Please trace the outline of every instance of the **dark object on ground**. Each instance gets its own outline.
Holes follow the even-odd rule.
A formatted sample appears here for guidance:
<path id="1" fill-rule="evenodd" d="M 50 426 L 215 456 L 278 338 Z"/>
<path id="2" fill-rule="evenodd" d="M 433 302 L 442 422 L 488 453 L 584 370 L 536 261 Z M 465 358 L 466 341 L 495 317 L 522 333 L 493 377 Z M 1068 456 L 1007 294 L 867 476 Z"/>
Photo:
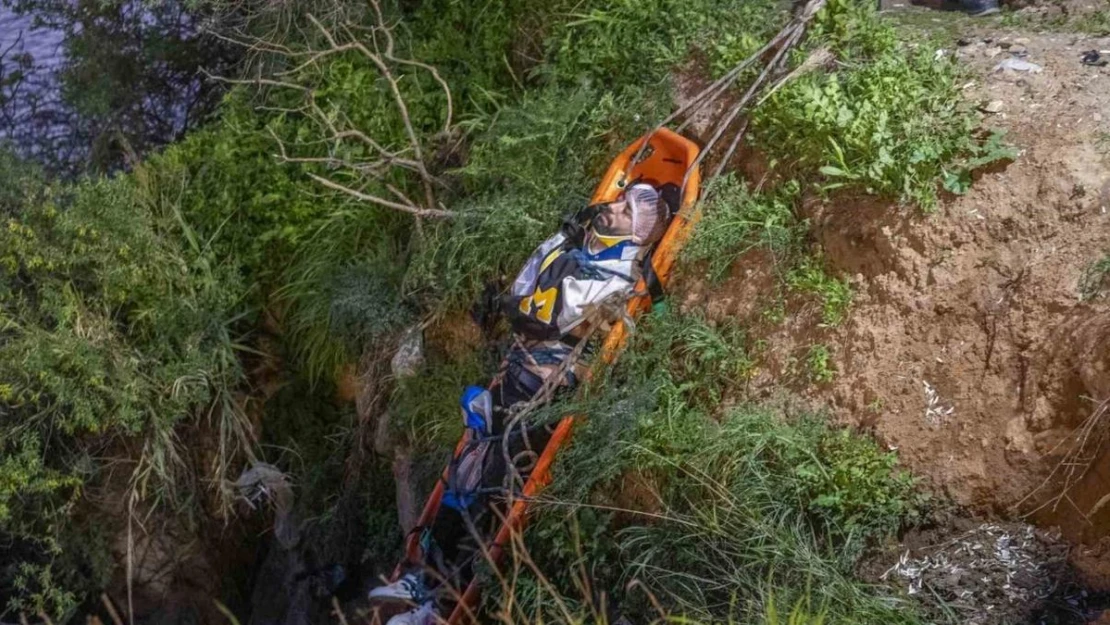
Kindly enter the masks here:
<path id="1" fill-rule="evenodd" d="M 998 0 L 960 0 L 960 8 L 969 15 L 974 17 L 990 15 L 998 13 L 1000 9 Z"/>
<path id="2" fill-rule="evenodd" d="M 994 14 L 1000 12 L 999 0 L 911 0 L 912 4 L 938 10 L 949 11 L 962 11 L 973 17 L 984 16 Z"/>
<path id="3" fill-rule="evenodd" d="M 1012 623 L 1027 623 L 1032 615 L 1045 611 L 1066 573 L 1067 546 L 1056 537 L 1022 524 L 977 524 L 969 520 L 959 520 L 950 527 L 940 527 L 907 535 L 900 555 L 887 556 L 888 568 L 877 578 L 905 596 L 916 598 L 923 613 L 934 619 L 928 622 L 944 622 L 947 616 L 958 615 L 958 622 L 979 625 L 1008 625 Z"/>
<path id="4" fill-rule="evenodd" d="M 1081 62 L 1085 65 L 1100 67 L 1104 67 L 1110 64 L 1110 60 L 1108 60 L 1097 50 L 1091 50 L 1084 53 Z"/>

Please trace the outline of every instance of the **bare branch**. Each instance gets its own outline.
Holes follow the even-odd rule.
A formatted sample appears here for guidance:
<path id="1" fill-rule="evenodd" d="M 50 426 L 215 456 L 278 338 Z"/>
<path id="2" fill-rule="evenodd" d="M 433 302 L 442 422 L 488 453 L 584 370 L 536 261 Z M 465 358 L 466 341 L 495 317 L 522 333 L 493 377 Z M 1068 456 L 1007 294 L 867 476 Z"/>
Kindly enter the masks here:
<path id="1" fill-rule="evenodd" d="M 357 199 L 404 212 L 420 217 L 427 217 L 443 219 L 452 219 L 456 216 L 453 212 L 434 209 L 417 208 L 411 205 L 402 204 L 361 192 L 321 176 L 311 173 L 306 174 L 321 184 L 334 190 L 339 191 Z"/>
<path id="2" fill-rule="evenodd" d="M 215 78 L 231 84 L 299 90 L 305 97 L 300 107 L 291 108 L 268 105 L 269 110 L 303 115 L 320 126 L 321 135 L 308 142 L 297 142 L 298 149 L 272 132 L 282 162 L 324 166 L 344 173 L 355 181 L 348 185 L 315 173 L 307 174 L 324 186 L 359 200 L 416 216 L 419 231 L 421 218 L 451 219 L 455 216 L 436 199 L 436 189 L 445 184 L 430 173 L 425 157 L 429 150 L 413 122 L 407 101 L 400 84 L 412 71 L 426 71 L 445 94 L 446 108 L 442 133 L 450 133 L 454 123 L 454 104 L 450 88 L 436 68 L 424 62 L 399 55 L 391 24 L 387 22 L 378 0 L 367 0 L 374 24 L 368 28 L 360 28 L 347 22 L 342 14 L 334 14 L 323 20 L 316 15 L 307 14 L 308 27 L 323 40 L 320 45 L 303 49 L 293 49 L 283 44 L 257 40 L 250 41 L 240 33 L 222 36 L 224 40 L 247 46 L 256 52 L 276 55 L 289 60 L 292 66 L 265 77 L 260 74 L 254 78 Z M 357 126 L 338 102 L 317 101 L 317 92 L 309 81 L 320 63 L 330 57 L 352 52 L 369 63 L 384 82 L 391 103 L 402 123 L 405 139 L 402 147 L 384 142 Z M 415 203 L 409 195 L 409 181 L 421 189 L 422 200 Z M 343 146 L 344 142 L 358 143 L 359 156 L 355 156 Z M 304 155 L 296 155 L 297 149 L 314 150 Z M 403 173 L 408 179 L 391 176 L 391 172 Z"/>
<path id="3" fill-rule="evenodd" d="M 263 86 L 272 86 L 286 88 L 306 92 L 311 91 L 306 87 L 294 83 L 259 77 L 252 79 L 236 79 L 208 74 L 205 72 L 207 77 L 211 79 L 229 84 L 240 85 Z"/>

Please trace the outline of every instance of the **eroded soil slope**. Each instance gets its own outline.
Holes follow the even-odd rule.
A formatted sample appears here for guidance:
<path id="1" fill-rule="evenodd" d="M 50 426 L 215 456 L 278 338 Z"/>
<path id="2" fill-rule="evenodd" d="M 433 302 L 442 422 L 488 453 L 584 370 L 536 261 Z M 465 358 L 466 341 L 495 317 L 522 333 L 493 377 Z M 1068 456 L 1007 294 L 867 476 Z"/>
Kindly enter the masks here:
<path id="1" fill-rule="evenodd" d="M 706 301 L 712 315 L 738 317 L 764 329 L 763 371 L 753 382 L 754 394 L 795 372 L 805 350 L 818 343 L 830 347 L 836 377 L 824 386 L 800 385 L 814 399 L 831 406 L 838 420 L 872 429 L 881 442 L 898 450 L 905 463 L 958 503 L 978 510 L 1014 516 L 1033 512 L 1049 498 L 1064 494 L 1032 515 L 1044 527 L 1059 525 L 1069 538 L 1092 541 L 1110 533 L 1110 458 L 1100 447 L 1110 419 L 1088 419 L 1110 394 L 1110 302 L 1104 297 L 1081 298 L 1081 281 L 1091 266 L 1110 250 L 1110 68 L 1081 64 L 1084 50 L 1110 50 L 1110 40 L 1066 35 L 1015 35 L 967 31 L 947 50 L 965 60 L 975 77 L 965 90 L 988 111 L 987 125 L 1008 130 L 1007 139 L 1022 151 L 1015 163 L 983 174 L 967 195 L 950 198 L 933 216 L 869 199 L 815 200 L 806 208 L 830 269 L 851 277 L 854 294 L 850 317 L 837 328 L 818 328 L 817 315 L 802 312 L 773 327 L 757 321 L 766 302 L 760 295 L 774 271 L 765 255 L 752 254 L 740 260 L 726 285 L 695 287 L 689 298 Z M 1023 58 L 1044 68 L 1038 73 L 994 69 L 1006 58 Z M 1070 448 L 1078 469 L 1068 476 L 1056 469 Z"/>

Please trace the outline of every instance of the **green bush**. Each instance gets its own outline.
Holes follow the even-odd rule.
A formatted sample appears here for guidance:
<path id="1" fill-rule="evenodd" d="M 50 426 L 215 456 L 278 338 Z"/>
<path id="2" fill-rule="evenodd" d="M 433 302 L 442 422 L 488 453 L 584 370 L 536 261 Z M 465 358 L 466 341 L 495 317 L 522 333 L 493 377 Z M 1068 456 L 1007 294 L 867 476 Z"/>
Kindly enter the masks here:
<path id="1" fill-rule="evenodd" d="M 193 496 L 188 487 L 201 471 L 209 481 L 221 479 L 232 457 L 250 441 L 234 395 L 243 383 L 237 331 L 245 290 L 235 267 L 227 266 L 202 245 L 173 201 L 178 190 L 152 191 L 140 176 L 85 181 L 74 186 L 48 185 L 19 167 L 5 166 L 2 188 L 24 190 L 3 198 L 6 222 L 0 232 L 0 456 L 0 533 L 4 538 L 0 553 L 0 594 L 9 609 L 45 610 L 58 617 L 73 607 L 82 574 L 54 567 L 84 485 L 97 479 L 96 451 L 116 437 L 138 437 L 142 454 L 136 458 L 131 487 L 153 499 L 183 503 Z M 180 449 L 175 427 L 212 418 L 221 453 L 207 468 L 192 466 L 191 455 Z M 54 587 L 63 578 L 73 586 Z"/>
<path id="2" fill-rule="evenodd" d="M 895 29 L 877 16 L 872 3 L 855 0 L 831 0 L 815 21 L 805 50 L 797 52 L 799 57 L 824 46 L 835 56 L 840 69 L 834 73 L 815 72 L 798 78 L 779 91 L 753 114 L 756 146 L 764 146 L 772 157 L 826 176 L 826 189 L 849 186 L 915 203 L 928 211 L 936 205 L 938 185 L 947 179 L 949 191 L 961 190 L 955 180 L 967 178 L 969 169 L 1013 154 L 997 142 L 984 144 L 976 138 L 980 120 L 961 95 L 962 72 L 950 56 L 938 56 L 933 45 L 911 45 L 901 41 Z"/>
<path id="3" fill-rule="evenodd" d="M 817 446 L 818 458 L 800 462 L 794 469 L 803 498 L 809 501 L 810 509 L 816 516 L 845 533 L 860 532 L 867 535 L 890 534 L 918 516 L 925 501 L 915 491 L 913 478 L 899 467 L 895 453 L 881 451 L 873 440 L 858 435 L 846 429 L 825 431 Z"/>
<path id="4" fill-rule="evenodd" d="M 576 431 L 574 445 L 561 454 L 555 470 L 556 482 L 546 498 L 558 502 L 546 508 L 528 542 L 534 561 L 542 562 L 547 583 L 532 588 L 533 596 L 550 598 L 553 587 L 584 606 L 597 599 L 581 593 L 583 575 L 596 588 L 616 589 L 635 578 L 661 601 L 669 613 L 702 622 L 760 622 L 773 601 L 795 605 L 804 598 L 824 607 L 828 623 L 917 623 L 913 611 L 892 604 L 852 578 L 854 567 L 864 548 L 915 518 L 923 504 L 911 478 L 897 468 L 895 457 L 857 434 L 830 426 L 824 416 L 777 405 L 737 405 L 730 395 L 738 391 L 743 379 L 735 374 L 749 366 L 744 334 L 728 326 L 716 329 L 694 316 L 666 312 L 643 319 L 620 365 L 590 387 L 587 399 L 560 411 L 584 411 L 587 420 Z M 612 496 L 634 482 L 649 510 L 613 510 Z M 625 613 L 653 615 L 641 591 L 613 595 Z"/>

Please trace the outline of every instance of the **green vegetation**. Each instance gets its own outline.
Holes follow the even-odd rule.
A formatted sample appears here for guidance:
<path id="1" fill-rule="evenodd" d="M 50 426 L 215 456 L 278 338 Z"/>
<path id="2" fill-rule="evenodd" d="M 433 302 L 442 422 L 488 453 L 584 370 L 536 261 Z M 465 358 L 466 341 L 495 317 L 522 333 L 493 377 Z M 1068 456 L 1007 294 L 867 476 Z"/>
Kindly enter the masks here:
<path id="1" fill-rule="evenodd" d="M 754 193 L 732 175 L 714 182 L 707 191 L 709 198 L 703 208 L 705 215 L 688 245 L 683 250 L 684 260 L 690 263 L 706 263 L 708 278 L 719 281 L 738 257 L 754 249 L 763 249 L 787 266 L 798 254 L 804 242 L 807 227 L 796 216 L 793 205 L 800 193 L 800 185 L 795 181 L 791 181 L 772 191 Z"/>
<path id="2" fill-rule="evenodd" d="M 811 346 L 808 351 L 806 358 L 807 372 L 809 379 L 816 384 L 822 384 L 830 382 L 834 378 L 835 372 L 834 368 L 831 362 L 831 355 L 828 346 L 823 344 L 817 344 Z"/>
<path id="3" fill-rule="evenodd" d="M 330 55 L 281 75 L 293 88 L 237 86 L 223 99 L 217 118 L 126 174 L 56 184 L 8 155 L 0 158 L 0 548 L 0 617 L 41 610 L 62 622 L 120 571 L 109 546 L 119 538 L 112 523 L 88 530 L 102 512 L 87 493 L 103 491 L 143 512 L 162 510 L 200 525 L 213 521 L 209 504 L 250 457 L 264 457 L 296 476 L 298 504 L 320 533 L 333 524 L 358 537 L 342 554 L 357 563 L 359 548 L 384 560 L 396 554 L 387 460 L 348 464 L 343 454 L 369 439 L 366 420 L 388 410 L 396 434 L 423 456 L 416 461 L 439 466 L 456 433 L 458 390 L 488 378 L 494 359 L 429 345 L 427 368 L 396 384 L 384 379 L 370 416 L 336 403 L 336 371 L 392 349 L 405 326 L 461 316 L 489 283 L 502 283 L 563 215 L 583 204 L 610 157 L 672 108 L 672 71 L 682 67 L 719 74 L 760 46 L 786 17 L 778 2 L 723 0 L 517 0 L 478 3 L 437 0 L 385 6 L 399 54 L 433 65 L 451 89 L 455 124 L 445 132 L 446 95 L 422 67 L 398 67 L 398 86 L 449 220 L 421 220 L 321 186 L 312 176 L 330 177 L 370 193 L 419 194 L 423 180 L 410 169 L 391 170 L 379 180 L 329 159 L 365 164 L 368 150 L 327 137 L 329 123 L 360 130 L 399 154 L 409 149 L 407 131 L 378 68 L 356 53 Z M 852 569 L 864 548 L 916 517 L 922 502 L 892 456 L 856 434 L 830 427 L 820 414 L 788 405 L 749 405 L 742 396 L 762 346 L 738 323 L 661 313 L 644 321 L 619 367 L 604 373 L 571 408 L 590 416 L 558 466 L 555 494 L 573 515 L 547 510 L 529 546 L 549 578 L 523 575 L 514 596 L 523 621 L 554 595 L 573 611 L 588 610 L 602 590 L 633 612 L 652 613 L 643 592 L 618 590 L 636 578 L 674 614 L 696 620 L 777 623 L 913 623 L 913 612 L 854 580 Z M 770 166 L 767 178 L 750 185 L 733 174 L 711 183 L 704 220 L 682 259 L 721 279 L 739 256 L 754 249 L 772 255 L 780 282 L 767 316 L 782 321 L 788 296 L 812 300 L 825 327 L 843 323 L 852 299 L 848 282 L 826 270 L 799 210 L 802 198 L 846 188 L 932 208 L 942 185 L 959 192 L 970 169 L 1001 153 L 1001 143 L 976 136 L 978 118 L 960 104 L 955 64 L 902 44 L 864 1 L 832 0 L 795 63 L 826 47 L 838 63 L 800 75 L 755 110 L 750 140 Z M 247 32 L 283 33 L 278 43 L 300 53 L 322 45 L 304 17 L 261 13 Z M 627 477 L 642 485 L 655 511 L 611 510 L 618 484 Z M 804 362 L 813 383 L 827 382 L 835 374 L 827 345 L 813 345 Z M 320 13 L 370 24 L 364 4 L 322 4 Z M 260 53 L 252 69 L 291 68 L 289 61 Z M 256 441 L 245 413 L 260 400 L 261 437 Z M 281 148 L 300 158 L 327 161 L 281 162 Z M 306 88 L 323 114 L 305 109 Z M 341 515 L 354 509 L 353 531 Z M 593 590 L 581 593 L 582 570 Z"/>
<path id="4" fill-rule="evenodd" d="M 845 70 L 832 73 L 815 72 L 799 78 L 779 91 L 754 115 L 756 146 L 773 146 L 771 154 L 793 167 L 817 168 L 826 179 L 825 190 L 853 187 L 913 203 L 928 211 L 936 205 L 939 178 L 964 175 L 978 165 L 980 156 L 993 160 L 1002 157 L 993 144 L 983 144 L 976 139 L 979 119 L 959 95 L 964 76 L 950 56 L 937 57 L 934 46 L 907 46 L 893 26 L 878 19 L 869 4 L 845 0 L 833 0 L 818 19 L 809 44 L 810 50 L 825 47 Z"/>
<path id="5" fill-rule="evenodd" d="M 0 232 L 0 402 L 0 457 L 4 458 L 0 481 L 0 533 L 8 546 L 0 570 L 0 596 L 15 597 L 10 608 L 64 614 L 73 609 L 83 585 L 69 586 L 79 576 L 74 563 L 86 555 L 62 548 L 72 537 L 66 521 L 77 509 L 85 484 L 102 478 L 104 455 L 127 454 L 131 474 L 118 493 L 178 506 L 197 495 L 189 484 L 226 478 L 232 459 L 250 443 L 250 429 L 236 394 L 244 379 L 239 324 L 246 287 L 234 269 L 213 254 L 184 218 L 171 190 L 152 187 L 144 169 L 129 177 L 86 181 L 74 186 L 44 184 L 38 174 L 2 154 L 4 228 Z M 212 439 L 209 452 L 198 458 L 184 448 L 177 428 L 186 425 L 204 429 Z"/>
<path id="6" fill-rule="evenodd" d="M 1088 301 L 1104 297 L 1106 292 L 1110 287 L 1110 253 L 1088 266 L 1080 277 L 1079 286 L 1080 299 Z"/>
<path id="7" fill-rule="evenodd" d="M 787 274 L 786 281 L 790 288 L 801 292 L 814 294 L 820 299 L 822 324 L 826 326 L 836 326 L 844 319 L 851 302 L 851 290 L 847 279 L 835 279 L 830 277 L 818 263 L 818 259 L 807 257 Z"/>
<path id="8" fill-rule="evenodd" d="M 821 610 L 797 609 L 794 617 L 834 623 L 916 623 L 913 610 L 881 596 L 852 578 L 854 564 L 868 543 L 889 535 L 920 512 L 923 503 L 910 478 L 897 468 L 895 457 L 853 432 L 830 427 L 824 418 L 788 404 L 752 406 L 728 400 L 740 388 L 734 372 L 746 366 L 743 335 L 713 330 L 695 316 L 653 315 L 641 327 L 626 358 L 601 384 L 583 407 L 588 419 L 576 435 L 575 443 L 559 461 L 549 504 L 528 541 L 532 559 L 545 564 L 546 581 L 520 582 L 532 594 L 516 595 L 522 615 L 539 608 L 529 597 L 551 607 L 551 593 L 564 593 L 560 601 L 586 611 L 592 599 L 582 596 L 583 579 L 593 588 L 615 589 L 609 599 L 632 618 L 657 616 L 646 599 L 649 592 L 669 614 L 700 622 L 781 622 L 774 605 L 821 606 Z M 644 586 L 616 592 L 632 579 Z M 709 338 L 724 349 L 703 349 Z"/>

